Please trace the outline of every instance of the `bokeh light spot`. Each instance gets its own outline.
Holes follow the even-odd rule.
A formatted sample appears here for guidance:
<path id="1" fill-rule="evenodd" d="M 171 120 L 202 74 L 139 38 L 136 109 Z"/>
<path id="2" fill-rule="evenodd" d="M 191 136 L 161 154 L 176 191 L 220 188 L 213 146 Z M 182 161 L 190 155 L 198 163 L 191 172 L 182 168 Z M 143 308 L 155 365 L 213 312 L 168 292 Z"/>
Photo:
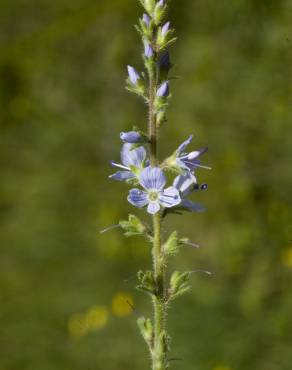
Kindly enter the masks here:
<path id="1" fill-rule="evenodd" d="M 81 337 L 87 334 L 88 329 L 87 324 L 85 320 L 84 315 L 77 313 L 79 314 L 74 314 L 69 318 L 68 327 L 69 332 L 70 336 L 75 337 Z"/>
<path id="2" fill-rule="evenodd" d="M 134 303 L 133 298 L 129 293 L 123 292 L 119 292 L 113 296 L 112 303 L 112 310 L 113 314 L 119 317 L 125 317 L 131 314 L 133 310 L 131 306 L 133 306 Z"/>
<path id="3" fill-rule="evenodd" d="M 101 329 L 105 327 L 107 325 L 109 318 L 109 313 L 108 309 L 104 306 L 94 306 L 88 310 L 85 316 L 85 319 L 87 324 L 88 330 L 96 331 Z"/>

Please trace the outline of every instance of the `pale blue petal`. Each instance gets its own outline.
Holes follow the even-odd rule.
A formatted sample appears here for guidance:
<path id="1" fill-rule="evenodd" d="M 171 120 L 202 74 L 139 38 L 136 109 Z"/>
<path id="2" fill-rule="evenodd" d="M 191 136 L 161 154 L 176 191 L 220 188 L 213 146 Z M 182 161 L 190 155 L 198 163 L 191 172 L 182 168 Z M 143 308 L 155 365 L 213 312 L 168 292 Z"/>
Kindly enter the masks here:
<path id="1" fill-rule="evenodd" d="M 193 138 L 193 135 L 190 135 L 189 138 L 180 145 L 177 150 L 176 153 L 178 156 L 182 154 L 187 146 L 189 145 Z"/>
<path id="2" fill-rule="evenodd" d="M 184 175 L 180 175 L 176 177 L 174 181 L 173 186 L 181 192 L 183 197 L 185 197 L 191 193 L 196 183 L 196 179 L 194 175 L 192 174 L 187 173 Z"/>
<path id="3" fill-rule="evenodd" d="M 179 192 L 175 187 L 171 186 L 159 194 L 159 201 L 164 207 L 168 208 L 173 207 L 181 203 L 181 200 Z"/>
<path id="4" fill-rule="evenodd" d="M 163 189 L 166 183 L 166 179 L 164 174 L 162 170 L 161 169 L 157 167 L 153 167 L 149 166 L 144 169 L 141 173 L 140 178 L 140 182 L 142 186 L 146 189 L 161 190 Z"/>
<path id="5" fill-rule="evenodd" d="M 109 178 L 119 181 L 125 181 L 129 179 L 133 178 L 136 176 L 130 171 L 119 171 L 109 176 Z"/>
<path id="6" fill-rule="evenodd" d="M 204 147 L 199 150 L 190 152 L 187 156 L 188 158 L 188 160 L 192 160 L 197 158 L 208 151 L 208 147 Z"/>
<path id="7" fill-rule="evenodd" d="M 185 159 L 180 159 L 180 163 L 181 161 L 184 165 L 183 169 L 184 168 L 188 168 L 189 170 L 193 170 L 199 167 L 200 167 L 201 162 L 199 161 L 201 160 L 195 159 L 190 160 L 187 158 L 183 158 Z"/>
<path id="8" fill-rule="evenodd" d="M 187 209 L 188 210 L 195 212 L 204 212 L 205 210 L 205 208 L 199 204 L 193 202 L 185 199 L 186 200 L 182 200 L 182 203 L 181 201 L 180 206 Z"/>
<path id="9" fill-rule="evenodd" d="M 128 167 L 132 166 L 137 168 L 141 168 L 143 162 L 146 158 L 146 152 L 145 148 L 141 146 L 137 148 L 133 149 L 132 148 L 132 144 L 128 143 L 127 143 L 122 146 L 121 155 L 121 160 L 123 165 L 127 167 Z"/>
<path id="10" fill-rule="evenodd" d="M 151 214 L 156 214 L 160 209 L 160 205 L 158 201 L 154 202 L 150 202 L 147 208 L 147 212 Z"/>
<path id="11" fill-rule="evenodd" d="M 140 79 L 140 75 L 137 72 L 134 67 L 130 66 L 127 66 L 129 78 L 132 84 L 135 85 L 136 85 L 139 79 Z"/>
<path id="12" fill-rule="evenodd" d="M 158 89 L 156 94 L 157 96 L 162 98 L 162 97 L 166 98 L 169 94 L 169 84 L 167 80 L 166 82 L 162 83 L 160 87 Z"/>
<path id="13" fill-rule="evenodd" d="M 170 24 L 170 22 L 168 22 L 164 24 L 161 30 L 162 37 L 163 36 L 165 36 L 169 30 Z"/>
<path id="14" fill-rule="evenodd" d="M 149 27 L 151 21 L 150 17 L 146 14 L 144 12 L 143 16 L 143 20 L 147 27 Z"/>
<path id="15" fill-rule="evenodd" d="M 149 203 L 148 196 L 149 195 L 145 192 L 135 188 L 136 189 L 131 189 L 127 198 L 129 202 L 130 203 L 135 206 L 139 208 L 141 208 L 145 206 Z"/>
<path id="16" fill-rule="evenodd" d="M 130 131 L 128 132 L 121 132 L 120 135 L 121 140 L 125 143 L 129 143 L 133 144 L 134 143 L 138 143 L 140 142 L 142 138 L 140 134 L 136 131 Z"/>

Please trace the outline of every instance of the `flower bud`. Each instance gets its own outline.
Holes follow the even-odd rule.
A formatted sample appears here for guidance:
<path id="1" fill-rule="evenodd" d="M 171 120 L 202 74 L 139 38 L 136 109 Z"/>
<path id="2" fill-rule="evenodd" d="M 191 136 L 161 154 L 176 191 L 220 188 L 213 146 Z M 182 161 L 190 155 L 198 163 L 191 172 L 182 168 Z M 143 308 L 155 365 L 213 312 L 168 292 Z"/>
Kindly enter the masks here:
<path id="1" fill-rule="evenodd" d="M 139 218 L 134 215 L 129 215 L 128 220 L 124 220 L 119 222 L 119 224 L 123 230 L 125 234 L 125 236 L 144 235 L 146 232 L 146 228 L 144 224 L 139 220 Z"/>
<path id="2" fill-rule="evenodd" d="M 156 25 L 160 24 L 163 17 L 164 16 L 166 7 L 165 6 L 166 4 L 165 0 L 160 0 L 156 5 L 154 11 L 154 13 L 153 18 Z"/>
<path id="3" fill-rule="evenodd" d="M 121 140 L 125 143 L 132 143 L 130 144 L 140 143 L 142 141 L 142 137 L 141 134 L 135 131 L 131 131 L 127 132 L 121 132 L 120 136 Z"/>
<path id="4" fill-rule="evenodd" d="M 167 34 L 169 30 L 170 24 L 170 22 L 166 22 L 168 23 L 165 23 L 161 29 L 161 33 L 162 37 L 165 37 Z"/>
<path id="5" fill-rule="evenodd" d="M 182 272 L 175 271 L 172 275 L 170 281 L 170 286 L 168 294 L 169 294 L 169 298 L 170 300 L 175 298 L 185 293 L 190 290 L 189 282 L 190 272 L 186 272 L 182 273 Z"/>
<path id="6" fill-rule="evenodd" d="M 164 81 L 166 82 L 163 82 L 159 88 L 158 87 L 157 94 L 156 92 L 157 97 L 166 98 L 169 94 L 169 85 L 168 81 Z"/>
<path id="7" fill-rule="evenodd" d="M 178 253 L 180 246 L 180 245 L 177 233 L 175 230 L 169 237 L 165 244 L 163 245 L 162 249 L 165 254 L 169 256 L 174 256 Z"/>
<path id="8" fill-rule="evenodd" d="M 174 40 L 170 40 L 169 36 L 171 32 L 170 27 L 170 22 L 166 22 L 162 27 L 159 27 L 157 35 L 157 41 L 156 41 L 158 49 L 162 49 L 166 47 L 169 42 Z"/>
<path id="9" fill-rule="evenodd" d="M 145 40 L 144 47 L 144 54 L 147 59 L 148 57 L 148 59 L 153 57 L 154 53 L 152 46 L 146 41 Z"/>
<path id="10" fill-rule="evenodd" d="M 151 20 L 149 16 L 147 15 L 149 14 L 144 13 L 143 16 L 143 21 L 147 28 L 149 28 Z"/>
<path id="11" fill-rule="evenodd" d="M 157 120 L 157 125 L 160 126 L 166 121 L 166 114 L 164 109 L 160 109 L 157 113 L 156 122 Z"/>
<path id="12" fill-rule="evenodd" d="M 168 51 L 165 51 L 160 57 L 158 61 L 158 66 L 160 75 L 160 79 L 165 80 L 167 79 L 170 68 L 171 70 L 172 65 L 170 60 L 170 56 Z"/>
<path id="13" fill-rule="evenodd" d="M 155 4 L 155 0 L 143 0 L 142 2 L 144 7 L 149 14 L 152 14 L 154 10 Z"/>
<path id="14" fill-rule="evenodd" d="M 140 317 L 137 321 L 138 326 L 142 335 L 142 336 L 151 349 L 152 345 L 152 343 L 154 334 L 153 327 L 151 320 L 152 319 L 145 319 L 144 317 Z"/>
<path id="15" fill-rule="evenodd" d="M 171 69 L 172 65 L 170 61 L 170 56 L 168 51 L 165 51 L 161 56 L 158 63 L 159 69 L 167 72 Z"/>
<path id="16" fill-rule="evenodd" d="M 128 66 L 127 69 L 128 69 L 128 73 L 129 79 L 132 85 L 136 85 L 139 79 L 140 79 L 140 75 L 138 73 L 135 69 L 134 67 L 130 66 Z"/>

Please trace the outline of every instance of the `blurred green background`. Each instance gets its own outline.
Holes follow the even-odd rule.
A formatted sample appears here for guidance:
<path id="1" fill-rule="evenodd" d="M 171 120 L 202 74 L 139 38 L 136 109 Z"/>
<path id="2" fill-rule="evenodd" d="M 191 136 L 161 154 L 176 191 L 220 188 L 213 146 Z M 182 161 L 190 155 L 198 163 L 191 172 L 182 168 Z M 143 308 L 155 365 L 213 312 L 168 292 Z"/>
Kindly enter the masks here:
<path id="1" fill-rule="evenodd" d="M 125 200 L 127 186 L 109 180 L 107 176 L 113 172 L 108 162 L 119 157 L 119 132 L 137 125 L 144 127 L 146 110 L 142 103 L 124 90 L 127 63 L 142 68 L 140 42 L 133 25 L 142 12 L 136 0 L 17 0 L 0 2 L 0 242 L 1 248 L 0 271 L 1 306 L 0 370 L 140 370 L 149 368 L 148 354 L 135 324 L 136 314 L 150 315 L 151 307 L 148 298 L 135 291 L 135 272 L 151 265 L 149 245 L 139 238 L 125 239 L 118 229 L 101 236 L 97 231 L 127 217 L 128 212 L 143 213 L 133 209 Z M 165 156 L 192 132 L 195 136 L 193 147 L 208 145 L 210 149 L 203 162 L 213 167 L 212 171 L 200 170 L 199 180 L 209 183 L 209 190 L 196 196 L 209 210 L 205 213 L 170 217 L 165 228 L 166 234 L 174 228 L 204 247 L 199 250 L 185 248 L 179 257 L 173 259 L 171 268 L 188 269 L 205 268 L 214 272 L 212 277 L 198 274 L 192 276 L 193 291 L 173 304 L 169 316 L 169 330 L 173 337 L 172 356 L 183 359 L 172 363 L 172 369 L 219 370 L 291 370 L 292 354 L 292 219 L 291 215 L 292 155 L 292 0 L 239 0 L 233 1 L 186 0 L 172 2 L 170 18 L 177 30 L 178 42 L 171 55 L 176 66 L 171 74 L 181 77 L 172 83 L 173 97 L 167 124 L 161 136 L 161 157 Z M 137 312 L 132 312 L 126 300 L 133 303 Z"/>

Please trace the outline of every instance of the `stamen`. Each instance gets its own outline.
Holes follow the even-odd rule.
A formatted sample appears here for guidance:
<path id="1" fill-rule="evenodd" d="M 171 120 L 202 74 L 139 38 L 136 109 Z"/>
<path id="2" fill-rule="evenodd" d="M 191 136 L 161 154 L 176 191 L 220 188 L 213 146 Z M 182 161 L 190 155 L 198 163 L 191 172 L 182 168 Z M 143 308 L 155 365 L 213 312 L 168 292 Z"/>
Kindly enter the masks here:
<path id="1" fill-rule="evenodd" d="M 195 243 L 189 242 L 184 242 L 185 245 L 195 248 L 200 248 L 201 246 Z"/>
<path id="2" fill-rule="evenodd" d="M 197 270 L 193 270 L 189 272 L 192 273 L 200 272 L 204 273 L 208 275 L 212 275 L 213 274 L 209 271 L 201 269 L 195 269 Z"/>
<path id="3" fill-rule="evenodd" d="M 198 167 L 210 170 L 212 170 L 212 168 L 210 167 L 201 165 L 196 163 L 195 165 L 193 162 L 188 161 L 184 161 L 184 163 L 190 165 L 194 167 Z"/>
<path id="4" fill-rule="evenodd" d="M 99 231 L 100 233 L 101 234 L 102 234 L 115 228 L 121 227 L 121 225 L 119 224 L 115 224 L 117 225 L 113 225 L 108 227 L 104 229 Z"/>
<path id="5" fill-rule="evenodd" d="M 110 162 L 112 166 L 120 168 L 125 170 L 130 171 L 130 168 L 125 166 L 121 164 L 119 164 L 113 161 Z"/>

